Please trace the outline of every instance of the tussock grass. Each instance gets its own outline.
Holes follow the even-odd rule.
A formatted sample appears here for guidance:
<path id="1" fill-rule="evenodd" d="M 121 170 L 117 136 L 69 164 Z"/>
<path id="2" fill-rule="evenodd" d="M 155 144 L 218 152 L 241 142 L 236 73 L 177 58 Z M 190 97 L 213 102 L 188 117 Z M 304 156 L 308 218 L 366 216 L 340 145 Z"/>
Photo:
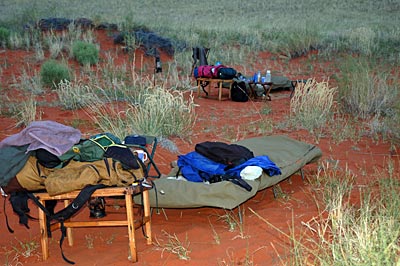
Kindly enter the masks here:
<path id="1" fill-rule="evenodd" d="M 85 107 L 88 103 L 92 103 L 93 99 L 97 98 L 93 89 L 87 85 L 84 85 L 81 81 L 77 81 L 71 82 L 67 80 L 63 80 L 57 85 L 57 89 L 56 91 L 60 101 L 63 108 L 69 110 L 76 110 Z"/>
<path id="2" fill-rule="evenodd" d="M 188 99 L 185 98 L 184 93 L 177 91 L 171 91 L 157 87 L 155 88 L 150 88 L 139 96 L 137 100 L 139 104 L 137 108 L 133 108 L 133 114 L 131 122 L 139 132 L 154 136 L 184 136 L 191 131 L 195 121 L 194 102 L 193 96 L 189 95 Z"/>
<path id="3" fill-rule="evenodd" d="M 38 120 L 41 120 L 41 116 L 42 114 L 37 109 L 37 103 L 35 99 L 34 95 L 29 96 L 26 100 L 15 106 L 16 110 L 14 111 L 16 115 L 12 116 L 16 119 L 16 122 L 15 127 L 24 127 L 28 126 L 31 122 Z"/>
<path id="4" fill-rule="evenodd" d="M 171 91 L 158 87 L 149 87 L 133 97 L 126 94 L 126 104 L 114 104 L 110 101 L 105 101 L 98 98 L 93 101 L 86 104 L 89 116 L 102 131 L 111 133 L 123 139 L 127 134 L 141 134 L 160 137 L 179 136 L 185 137 L 192 128 L 195 121 L 195 117 L 193 96 L 185 97 L 184 92 L 175 91 Z"/>
<path id="5" fill-rule="evenodd" d="M 357 59 L 347 58 L 341 66 L 341 72 L 343 76 L 340 81 L 340 94 L 343 105 L 345 111 L 357 117 L 365 119 L 375 115 L 389 115 L 392 113 L 393 107 L 399 95 L 397 82 L 389 82 L 389 74 L 382 68 L 374 68 L 370 65 L 376 63 L 363 59 Z"/>
<path id="6" fill-rule="evenodd" d="M 34 70 L 32 71 L 28 65 L 28 69 L 23 69 L 21 74 L 19 78 L 19 86 L 23 91 L 28 92 L 34 95 L 40 95 L 44 93 L 44 90 L 41 82 L 41 78 L 39 74 Z"/>
<path id="7" fill-rule="evenodd" d="M 317 174 L 310 180 L 314 193 L 314 200 L 319 211 L 317 216 L 306 222 L 301 222 L 303 229 L 301 234 L 295 232 L 297 226 L 292 221 L 291 233 L 287 234 L 250 209 L 259 218 L 288 239 L 290 243 L 287 247 L 291 256 L 287 259 L 279 256 L 282 265 L 398 265 L 400 246 L 399 238 L 400 234 L 400 214 L 399 210 L 400 200 L 400 186 L 399 175 L 394 170 L 394 162 L 388 162 L 387 173 L 377 172 L 377 181 L 367 186 L 355 186 L 355 175 L 347 169 L 332 168 L 328 163 L 322 166 Z M 359 201 L 354 201 L 353 193 L 358 191 Z"/>
<path id="8" fill-rule="evenodd" d="M 332 119 L 334 110 L 334 97 L 337 89 L 329 87 L 329 83 L 327 81 L 319 82 L 313 79 L 309 79 L 306 83 L 299 83 L 295 90 L 295 92 L 290 102 L 291 120 L 294 125 L 302 127 L 306 129 L 316 136 L 319 137 L 323 128 L 330 119 Z"/>
<path id="9" fill-rule="evenodd" d="M 183 48 L 200 45 L 212 48 L 212 51 L 226 51 L 218 54 L 219 60 L 225 63 L 235 62 L 240 64 L 245 62 L 246 57 L 227 55 L 228 47 L 238 46 L 245 47 L 250 51 L 270 50 L 289 56 L 296 56 L 315 48 L 323 49 L 329 53 L 343 52 L 358 53 L 368 56 L 385 58 L 392 62 L 399 62 L 400 57 L 398 43 L 400 36 L 398 27 L 400 20 L 394 10 L 398 10 L 398 2 L 390 0 L 381 0 L 378 5 L 373 1 L 350 2 L 342 0 L 333 2 L 328 0 L 316 1 L 309 0 L 298 2 L 277 1 L 267 2 L 259 0 L 248 2 L 236 0 L 222 0 L 215 4 L 202 6 L 202 13 L 198 13 L 198 3 L 186 0 L 177 2 L 171 0 L 155 3 L 121 0 L 118 5 L 110 6 L 104 0 L 83 2 L 62 0 L 55 3 L 32 2 L 27 0 L 17 1 L 7 0 L 0 12 L 0 25 L 21 30 L 23 25 L 37 21 L 42 18 L 57 17 L 76 18 L 87 17 L 97 22 L 112 22 L 118 24 L 121 30 L 130 30 L 142 27 L 152 30 L 172 39 L 177 44 L 184 42 Z"/>

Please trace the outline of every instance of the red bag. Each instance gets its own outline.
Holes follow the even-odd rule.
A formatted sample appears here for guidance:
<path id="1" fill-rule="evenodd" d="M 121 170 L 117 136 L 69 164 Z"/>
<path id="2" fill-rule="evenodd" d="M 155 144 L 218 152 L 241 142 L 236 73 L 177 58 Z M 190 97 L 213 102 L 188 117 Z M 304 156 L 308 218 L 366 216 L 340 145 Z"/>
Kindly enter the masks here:
<path id="1" fill-rule="evenodd" d="M 213 74 L 213 78 L 224 79 L 233 79 L 236 75 L 237 73 L 235 69 L 223 65 L 219 65 L 215 67 Z"/>
<path id="2" fill-rule="evenodd" d="M 213 71 L 215 67 L 216 66 L 206 65 L 201 65 L 203 66 L 198 66 L 197 71 L 197 75 L 198 77 L 213 78 Z"/>

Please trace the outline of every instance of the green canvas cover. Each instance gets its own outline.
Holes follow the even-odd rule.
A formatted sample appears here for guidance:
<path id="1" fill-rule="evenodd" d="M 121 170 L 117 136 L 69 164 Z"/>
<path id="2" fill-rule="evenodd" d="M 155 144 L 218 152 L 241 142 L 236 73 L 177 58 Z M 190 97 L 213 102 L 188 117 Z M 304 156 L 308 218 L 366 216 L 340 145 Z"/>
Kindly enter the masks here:
<path id="1" fill-rule="evenodd" d="M 278 89 L 278 88 L 287 89 L 292 89 L 292 84 L 290 79 L 286 77 L 282 76 L 271 76 L 271 81 L 273 84 L 271 90 Z"/>
<path id="2" fill-rule="evenodd" d="M 150 192 L 150 201 L 152 207 L 157 207 L 156 202 L 156 192 L 158 197 L 158 207 L 167 208 L 185 208 L 204 207 L 208 206 L 229 209 L 233 209 L 254 196 L 259 191 L 277 184 L 281 181 L 287 178 L 301 169 L 304 165 L 315 162 L 322 156 L 321 150 L 316 146 L 299 141 L 283 135 L 250 138 L 235 143 L 246 147 L 253 151 L 255 156 L 266 155 L 281 169 L 282 175 L 271 177 L 264 173 L 261 177 L 253 181 L 245 180 L 253 187 L 250 192 L 228 181 L 224 181 L 211 184 L 200 183 L 164 178 L 157 179 L 154 181 L 156 189 Z M 140 203 L 140 198 L 136 198 L 135 202 Z"/>

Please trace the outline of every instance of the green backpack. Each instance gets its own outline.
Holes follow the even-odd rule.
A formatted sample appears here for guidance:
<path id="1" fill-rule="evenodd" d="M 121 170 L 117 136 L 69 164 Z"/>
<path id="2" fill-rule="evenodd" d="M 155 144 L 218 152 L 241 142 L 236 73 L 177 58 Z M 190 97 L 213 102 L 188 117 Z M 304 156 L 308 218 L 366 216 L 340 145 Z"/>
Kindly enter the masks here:
<path id="1" fill-rule="evenodd" d="M 108 133 L 102 133 L 93 136 L 88 139 L 81 140 L 78 144 L 74 145 L 71 149 L 59 157 L 61 161 L 67 161 L 72 159 L 77 161 L 86 162 L 91 162 L 103 159 L 106 151 L 108 147 L 114 146 L 127 147 L 122 145 L 120 140 L 112 134 Z"/>

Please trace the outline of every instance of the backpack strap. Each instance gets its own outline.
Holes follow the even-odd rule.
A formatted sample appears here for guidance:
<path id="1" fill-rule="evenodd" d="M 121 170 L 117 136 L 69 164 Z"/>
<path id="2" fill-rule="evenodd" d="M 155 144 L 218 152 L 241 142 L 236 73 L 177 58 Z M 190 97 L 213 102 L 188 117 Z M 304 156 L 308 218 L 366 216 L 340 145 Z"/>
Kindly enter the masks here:
<path id="1" fill-rule="evenodd" d="M 246 181 L 241 178 L 232 175 L 226 174 L 225 174 L 221 176 L 222 180 L 229 181 L 243 188 L 248 191 L 251 191 L 252 189 L 252 188 Z"/>
<path id="2" fill-rule="evenodd" d="M 7 228 L 10 233 L 14 233 L 14 230 L 10 227 L 7 214 L 6 211 L 6 196 L 4 196 L 3 207 L 3 212 L 5 216 L 6 224 Z"/>
<path id="3" fill-rule="evenodd" d="M 84 206 L 91 196 L 97 189 L 107 187 L 101 183 L 96 185 L 89 185 L 83 188 L 75 199 L 66 207 L 58 212 L 53 214 L 40 202 L 38 198 L 34 196 L 32 192 L 28 192 L 27 195 L 45 214 L 48 222 L 47 225 L 48 226 L 47 230 L 50 231 L 49 225 L 50 220 L 55 220 L 60 223 L 61 236 L 60 243 L 60 248 L 62 256 L 65 261 L 70 264 L 74 264 L 76 263 L 66 258 L 63 251 L 62 246 L 64 239 L 66 235 L 66 228 L 63 222 L 67 220 L 71 217 L 76 213 Z"/>

